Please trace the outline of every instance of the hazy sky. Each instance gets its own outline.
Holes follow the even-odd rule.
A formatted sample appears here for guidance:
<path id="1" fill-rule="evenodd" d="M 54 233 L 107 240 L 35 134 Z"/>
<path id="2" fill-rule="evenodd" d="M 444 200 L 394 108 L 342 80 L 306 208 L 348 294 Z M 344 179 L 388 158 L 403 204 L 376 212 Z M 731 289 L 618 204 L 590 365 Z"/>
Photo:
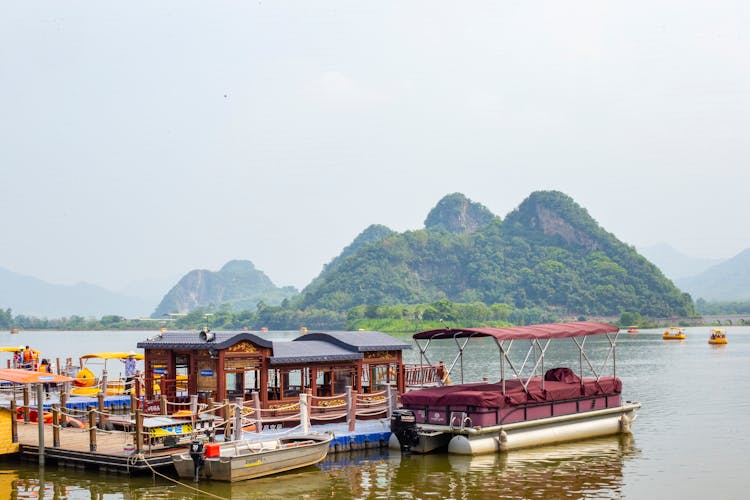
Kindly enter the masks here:
<path id="1" fill-rule="evenodd" d="M 229 259 L 249 259 L 278 285 L 304 286 L 369 224 L 380 223 L 398 231 L 421 228 L 428 211 L 446 194 L 460 192 L 503 217 L 535 190 L 554 189 L 567 193 L 609 231 L 630 245 L 643 246 L 665 241 L 689 256 L 729 257 L 750 246 L 750 139 L 750 7 L 744 1 L 598 1 L 377 2 L 65 1 L 5 2 L 0 15 L 0 202 L 3 235 L 0 241 L 0 267 L 56 283 L 86 281 L 115 289 L 142 278 L 181 275 L 194 268 L 217 270 Z"/>

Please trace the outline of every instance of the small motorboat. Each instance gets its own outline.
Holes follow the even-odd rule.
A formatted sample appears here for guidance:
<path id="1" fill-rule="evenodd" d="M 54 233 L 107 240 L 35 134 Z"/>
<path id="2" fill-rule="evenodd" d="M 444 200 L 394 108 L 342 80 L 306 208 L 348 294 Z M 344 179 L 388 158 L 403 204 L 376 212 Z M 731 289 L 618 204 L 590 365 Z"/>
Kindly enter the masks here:
<path id="1" fill-rule="evenodd" d="M 665 340 L 685 340 L 686 336 L 684 330 L 678 327 L 670 326 L 664 331 L 663 338 Z"/>
<path id="2" fill-rule="evenodd" d="M 638 326 L 636 325 L 630 325 L 632 326 L 628 326 L 627 332 L 630 333 L 639 333 Z"/>
<path id="3" fill-rule="evenodd" d="M 726 333 L 724 329 L 716 328 L 711 328 L 711 334 L 708 340 L 708 344 L 720 345 L 727 344 Z"/>
<path id="4" fill-rule="evenodd" d="M 326 458 L 333 435 L 313 432 L 255 441 L 250 440 L 232 441 L 220 443 L 203 443 L 199 441 L 192 441 L 189 452 L 172 455 L 173 464 L 180 478 L 207 479 L 232 482 L 251 479 L 296 469 L 316 464 Z"/>

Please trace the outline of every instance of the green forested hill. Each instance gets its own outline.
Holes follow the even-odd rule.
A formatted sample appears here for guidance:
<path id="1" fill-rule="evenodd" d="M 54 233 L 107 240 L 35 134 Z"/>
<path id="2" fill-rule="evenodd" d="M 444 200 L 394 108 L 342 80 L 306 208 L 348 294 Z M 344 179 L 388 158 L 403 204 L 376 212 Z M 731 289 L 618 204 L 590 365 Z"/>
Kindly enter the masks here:
<path id="1" fill-rule="evenodd" d="M 422 230 L 386 235 L 340 259 L 334 269 L 327 269 L 294 300 L 300 308 L 317 308 L 343 311 L 355 306 L 426 303 L 445 298 L 454 302 L 506 303 L 517 308 L 539 306 L 567 315 L 617 315 L 624 311 L 633 311 L 650 316 L 686 316 L 692 314 L 692 302 L 689 296 L 680 292 L 657 268 L 602 228 L 572 199 L 560 192 L 535 192 L 503 221 L 481 206 L 456 193 L 446 197 L 431 211 Z"/>

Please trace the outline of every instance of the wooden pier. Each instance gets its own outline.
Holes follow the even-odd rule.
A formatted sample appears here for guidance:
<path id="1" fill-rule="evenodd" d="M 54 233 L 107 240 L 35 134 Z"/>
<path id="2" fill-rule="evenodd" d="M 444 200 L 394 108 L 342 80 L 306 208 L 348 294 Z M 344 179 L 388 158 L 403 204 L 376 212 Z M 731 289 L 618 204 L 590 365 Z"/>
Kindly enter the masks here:
<path id="1" fill-rule="evenodd" d="M 95 451 L 91 450 L 92 445 L 88 430 L 75 428 L 59 428 L 59 446 L 54 446 L 53 426 L 44 424 L 44 460 L 55 462 L 59 465 L 81 468 L 97 468 L 102 471 L 128 474 L 142 472 L 148 472 L 152 469 L 162 469 L 172 466 L 171 454 L 187 450 L 189 443 L 168 446 L 159 445 L 147 447 L 137 454 L 128 444 L 131 434 L 124 431 L 97 432 Z M 39 457 L 39 432 L 37 423 L 24 424 L 20 421 L 17 428 L 20 457 L 24 460 L 37 462 Z"/>

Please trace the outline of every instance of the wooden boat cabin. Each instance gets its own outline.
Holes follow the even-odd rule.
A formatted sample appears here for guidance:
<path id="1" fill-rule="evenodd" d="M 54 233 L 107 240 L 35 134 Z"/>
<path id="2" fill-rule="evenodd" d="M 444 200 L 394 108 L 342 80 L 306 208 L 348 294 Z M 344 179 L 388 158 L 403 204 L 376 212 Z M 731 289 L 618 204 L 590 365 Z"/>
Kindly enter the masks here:
<path id="1" fill-rule="evenodd" d="M 362 395 L 382 391 L 388 384 L 400 393 L 404 392 L 404 369 L 401 351 L 412 348 L 410 344 L 380 332 L 371 331 L 308 333 L 291 340 L 271 340 L 249 332 L 221 332 L 203 331 L 199 333 L 181 332 L 163 332 L 136 345 L 144 350 L 145 383 L 146 399 L 150 401 L 164 393 L 169 401 L 186 401 L 191 394 L 198 394 L 200 402 L 242 398 L 250 401 L 253 392 L 258 391 L 262 408 L 274 408 L 288 402 L 299 401 L 300 393 L 310 391 L 313 396 L 328 397 L 345 393 L 348 385 Z"/>

